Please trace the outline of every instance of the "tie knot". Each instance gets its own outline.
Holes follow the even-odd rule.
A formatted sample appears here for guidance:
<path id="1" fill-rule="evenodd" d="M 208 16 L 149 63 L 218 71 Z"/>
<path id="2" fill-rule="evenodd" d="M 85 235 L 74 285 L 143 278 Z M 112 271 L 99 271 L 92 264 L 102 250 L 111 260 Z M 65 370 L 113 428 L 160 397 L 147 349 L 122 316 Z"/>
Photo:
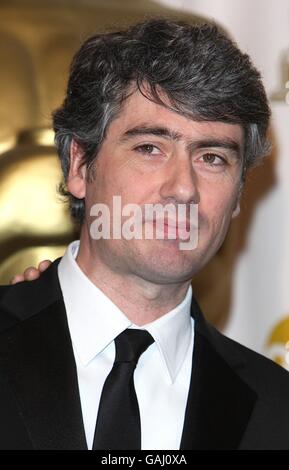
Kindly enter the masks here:
<path id="1" fill-rule="evenodd" d="M 140 357 L 143 353 L 154 341 L 152 337 L 148 332 L 144 330 L 132 329 L 125 329 L 120 335 L 115 338 L 116 353 L 115 362 L 131 362 L 136 365 Z"/>

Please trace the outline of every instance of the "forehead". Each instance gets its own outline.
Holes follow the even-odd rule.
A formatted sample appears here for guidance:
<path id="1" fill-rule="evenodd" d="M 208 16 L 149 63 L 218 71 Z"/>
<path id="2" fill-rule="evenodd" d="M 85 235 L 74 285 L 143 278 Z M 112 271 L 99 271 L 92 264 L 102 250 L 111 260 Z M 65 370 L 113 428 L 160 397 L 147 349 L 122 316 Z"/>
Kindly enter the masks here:
<path id="1" fill-rule="evenodd" d="M 242 145 L 243 139 L 243 130 L 240 124 L 231 124 L 220 122 L 211 122 L 205 121 L 199 122 L 181 115 L 165 107 L 150 100 L 144 96 L 137 90 L 125 101 L 118 116 L 110 125 L 108 129 L 107 137 L 117 138 L 122 136 L 130 129 L 139 126 L 164 126 L 170 128 L 176 133 L 180 134 L 186 139 L 210 137 L 230 138 Z"/>

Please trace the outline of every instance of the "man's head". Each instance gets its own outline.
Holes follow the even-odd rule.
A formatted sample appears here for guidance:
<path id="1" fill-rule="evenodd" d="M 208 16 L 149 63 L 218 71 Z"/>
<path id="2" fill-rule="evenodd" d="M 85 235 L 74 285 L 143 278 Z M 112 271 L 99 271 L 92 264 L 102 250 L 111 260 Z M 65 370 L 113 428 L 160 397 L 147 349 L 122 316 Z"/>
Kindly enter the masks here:
<path id="1" fill-rule="evenodd" d="M 72 215 L 88 225 L 90 205 L 100 202 L 111 205 L 113 195 L 121 195 L 124 203 L 135 203 L 141 205 L 148 203 L 199 204 L 199 244 L 194 254 L 178 254 L 173 244 L 167 241 L 137 241 L 130 243 L 123 241 L 104 241 L 101 250 L 104 256 L 121 259 L 121 252 L 132 268 L 138 265 L 144 276 L 155 258 L 160 268 L 154 279 L 165 280 L 169 259 L 172 263 L 172 280 L 182 271 L 187 278 L 205 264 L 222 243 L 232 215 L 237 212 L 240 190 L 247 169 L 267 152 L 266 135 L 270 113 L 260 76 L 246 55 L 215 27 L 209 25 L 195 26 L 163 19 L 155 19 L 136 25 L 125 31 L 96 35 L 86 41 L 74 58 L 71 69 L 66 98 L 62 106 L 54 114 L 56 141 L 70 198 Z"/>

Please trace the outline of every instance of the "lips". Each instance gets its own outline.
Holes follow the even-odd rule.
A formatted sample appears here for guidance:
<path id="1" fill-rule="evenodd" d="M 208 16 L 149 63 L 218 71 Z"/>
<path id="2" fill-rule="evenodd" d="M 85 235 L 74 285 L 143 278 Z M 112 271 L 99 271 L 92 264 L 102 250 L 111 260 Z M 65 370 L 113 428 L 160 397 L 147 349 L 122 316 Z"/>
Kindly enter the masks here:
<path id="1" fill-rule="evenodd" d="M 185 240 L 189 238 L 193 227 L 192 228 L 189 221 L 177 221 L 169 219 L 161 220 L 163 219 L 156 219 L 147 221 L 153 224 L 156 236 L 156 238 L 163 239 L 181 239 Z"/>
<path id="2" fill-rule="evenodd" d="M 164 223 L 164 225 L 166 225 L 169 227 L 175 228 L 181 230 L 185 230 L 190 231 L 190 222 L 188 221 L 181 221 L 165 220 Z"/>
<path id="3" fill-rule="evenodd" d="M 169 234 L 170 229 L 174 235 L 175 234 L 176 234 L 176 238 L 184 239 L 188 239 L 190 236 L 190 232 L 191 228 L 190 227 L 190 223 L 185 221 L 186 222 L 179 222 L 175 223 L 175 222 L 168 221 L 164 223 L 164 230 L 166 235 Z M 167 229 L 167 234 L 166 231 L 166 227 Z"/>

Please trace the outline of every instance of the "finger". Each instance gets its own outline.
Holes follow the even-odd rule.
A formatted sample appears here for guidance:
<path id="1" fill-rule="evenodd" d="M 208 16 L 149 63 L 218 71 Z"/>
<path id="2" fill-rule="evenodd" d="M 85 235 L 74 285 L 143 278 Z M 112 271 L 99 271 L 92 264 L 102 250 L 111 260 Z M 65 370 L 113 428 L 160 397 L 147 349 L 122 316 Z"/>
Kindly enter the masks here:
<path id="1" fill-rule="evenodd" d="M 50 260 L 44 260 L 40 262 L 38 266 L 38 269 L 41 273 L 45 271 L 52 263 Z"/>
<path id="2" fill-rule="evenodd" d="M 20 282 L 23 282 L 24 280 L 24 275 L 18 274 L 19 275 L 15 275 L 10 281 L 10 284 L 16 284 Z"/>
<path id="3" fill-rule="evenodd" d="M 37 269 L 33 267 L 28 267 L 24 272 L 24 280 L 29 281 L 34 280 L 40 277 L 40 273 Z"/>

